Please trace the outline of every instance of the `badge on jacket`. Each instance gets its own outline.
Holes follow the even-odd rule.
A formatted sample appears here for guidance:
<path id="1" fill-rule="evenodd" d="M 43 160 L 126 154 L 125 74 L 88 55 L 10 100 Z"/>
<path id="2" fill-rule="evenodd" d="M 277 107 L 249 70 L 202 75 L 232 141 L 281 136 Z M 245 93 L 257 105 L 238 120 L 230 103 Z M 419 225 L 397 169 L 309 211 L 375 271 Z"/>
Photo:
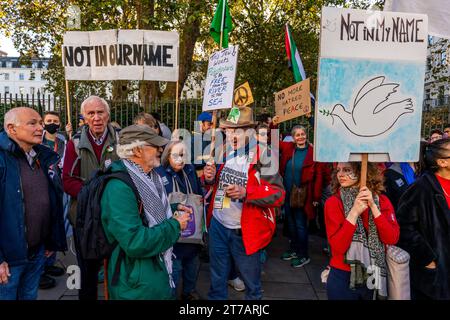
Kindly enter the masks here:
<path id="1" fill-rule="evenodd" d="M 396 180 L 395 181 L 398 187 L 402 187 L 404 184 L 403 180 L 400 178 Z"/>

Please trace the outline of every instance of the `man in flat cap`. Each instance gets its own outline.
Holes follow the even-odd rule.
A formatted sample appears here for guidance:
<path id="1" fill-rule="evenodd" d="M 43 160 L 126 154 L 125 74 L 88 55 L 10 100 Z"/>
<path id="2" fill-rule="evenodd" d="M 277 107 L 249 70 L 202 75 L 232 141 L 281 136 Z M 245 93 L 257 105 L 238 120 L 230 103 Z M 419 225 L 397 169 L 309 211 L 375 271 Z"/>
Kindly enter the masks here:
<path id="1" fill-rule="evenodd" d="M 177 241 L 180 235 L 180 231 L 186 228 L 192 209 L 179 205 L 170 206 L 160 177 L 153 169 L 159 165 L 162 148 L 169 140 L 157 135 L 148 125 L 132 125 L 120 131 L 117 152 L 120 159 L 112 164 L 110 168 L 112 172 L 125 172 L 129 175 L 139 194 L 140 202 L 136 198 L 135 194 L 126 183 L 118 179 L 109 180 L 103 192 L 101 203 L 103 228 L 110 243 L 119 242 L 110 257 L 108 274 L 110 299 L 132 300 L 141 299 L 149 300 L 162 299 L 173 299 L 172 262 L 172 247 Z M 113 284 L 112 280 L 118 259 L 123 259 L 121 265 L 117 283 Z"/>

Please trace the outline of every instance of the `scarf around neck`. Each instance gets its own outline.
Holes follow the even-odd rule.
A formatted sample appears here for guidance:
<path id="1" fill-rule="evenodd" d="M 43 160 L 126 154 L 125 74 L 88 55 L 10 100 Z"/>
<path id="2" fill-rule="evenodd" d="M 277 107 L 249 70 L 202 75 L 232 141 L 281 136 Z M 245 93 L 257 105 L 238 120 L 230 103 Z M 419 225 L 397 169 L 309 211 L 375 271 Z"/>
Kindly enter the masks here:
<path id="1" fill-rule="evenodd" d="M 162 185 L 159 175 L 152 170 L 147 175 L 138 164 L 128 159 L 122 161 L 123 162 L 129 174 L 139 193 L 143 206 L 146 217 L 149 222 L 149 227 L 155 226 L 172 217 L 172 212 L 167 197 L 166 193 Z M 173 246 L 161 254 L 169 276 L 169 284 L 173 289 L 175 286 L 172 277 L 172 260 Z"/>
<path id="2" fill-rule="evenodd" d="M 374 289 L 374 299 L 387 299 L 387 274 L 385 254 L 385 245 L 380 241 L 371 210 L 369 208 L 369 226 L 367 235 L 361 215 L 357 218 L 356 229 L 350 247 L 346 253 L 345 258 L 345 263 L 349 264 L 351 269 L 350 284 L 350 289 L 355 289 L 362 286 L 369 285 L 369 289 Z M 359 192 L 358 188 L 341 188 L 340 193 L 344 208 L 345 213 L 345 217 L 347 217 L 352 207 Z M 377 207 L 380 208 L 378 196 L 374 195 L 374 201 Z M 370 282 L 369 276 L 375 280 Z"/>

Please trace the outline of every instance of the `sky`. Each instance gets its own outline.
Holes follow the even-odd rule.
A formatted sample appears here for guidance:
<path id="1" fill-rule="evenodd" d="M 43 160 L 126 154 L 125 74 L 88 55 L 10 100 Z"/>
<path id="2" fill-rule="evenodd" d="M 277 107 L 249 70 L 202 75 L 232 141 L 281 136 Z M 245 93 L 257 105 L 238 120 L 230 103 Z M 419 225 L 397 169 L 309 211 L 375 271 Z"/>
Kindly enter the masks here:
<path id="1" fill-rule="evenodd" d="M 8 38 L 7 38 L 2 34 L 0 32 L 0 50 L 8 53 L 8 56 L 13 57 L 19 56 L 19 55 L 18 51 L 14 48 L 12 41 Z"/>

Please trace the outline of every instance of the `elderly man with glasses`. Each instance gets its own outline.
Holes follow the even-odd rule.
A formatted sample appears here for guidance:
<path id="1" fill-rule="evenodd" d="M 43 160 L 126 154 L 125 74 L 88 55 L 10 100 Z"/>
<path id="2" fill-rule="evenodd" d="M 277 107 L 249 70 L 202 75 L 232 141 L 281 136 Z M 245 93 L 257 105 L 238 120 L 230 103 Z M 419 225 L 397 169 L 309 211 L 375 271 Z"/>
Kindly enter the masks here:
<path id="1" fill-rule="evenodd" d="M 139 201 L 136 197 L 131 187 L 121 180 L 117 179 L 112 179 L 107 183 L 101 201 L 103 226 L 108 240 L 112 243 L 118 243 L 111 256 L 109 263 L 108 278 L 110 299 L 132 300 L 141 299 L 174 299 L 173 290 L 175 286 L 172 277 L 172 258 L 173 246 L 180 236 L 180 231 L 186 228 L 192 209 L 178 204 L 170 205 L 160 176 L 153 169 L 159 165 L 162 148 L 169 141 L 159 136 L 148 125 L 133 125 L 121 130 L 119 139 L 120 143 L 117 148 L 117 152 L 121 160 L 114 162 L 110 168 L 111 172 L 124 172 L 129 175 L 139 195 Z M 114 275 L 118 259 L 122 259 L 120 265 L 117 283 L 113 282 Z"/>

